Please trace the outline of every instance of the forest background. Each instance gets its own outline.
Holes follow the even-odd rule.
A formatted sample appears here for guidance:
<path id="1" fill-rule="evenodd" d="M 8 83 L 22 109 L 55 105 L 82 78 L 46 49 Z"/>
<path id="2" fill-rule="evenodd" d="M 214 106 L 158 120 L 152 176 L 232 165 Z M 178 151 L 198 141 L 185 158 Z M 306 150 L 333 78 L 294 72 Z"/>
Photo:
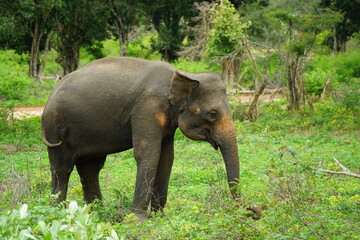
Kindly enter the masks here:
<path id="1" fill-rule="evenodd" d="M 360 188 L 357 176 L 360 170 L 359 144 L 360 102 L 360 15 L 360 2 L 350 0 L 223 0 L 219 1 L 109 0 L 0 0 L 0 166 L 0 237 L 7 239 L 53 239 L 57 238 L 82 239 L 245 239 L 360 239 Z M 51 183 L 45 147 L 41 143 L 40 118 L 15 119 L 14 107 L 21 105 L 44 105 L 54 86 L 63 76 L 94 60 L 106 56 L 127 56 L 166 61 L 186 72 L 218 72 L 226 80 L 237 131 L 241 164 L 241 187 L 238 192 L 250 204 L 259 205 L 264 211 L 260 220 L 254 221 L 245 209 L 229 197 L 221 156 L 204 143 L 193 142 L 176 133 L 176 158 L 170 185 L 170 195 L 165 217 L 156 216 L 145 222 L 138 222 L 130 212 L 136 168 L 131 151 L 111 156 L 101 174 L 105 199 L 103 204 L 84 205 L 80 182 L 74 173 L 71 179 L 69 201 L 58 207 L 49 206 Z M 254 95 L 251 102 L 241 102 L 241 96 L 251 90 Z M 272 94 L 268 102 L 261 102 L 258 98 L 265 90 Z M 321 170 L 337 172 L 332 175 Z"/>

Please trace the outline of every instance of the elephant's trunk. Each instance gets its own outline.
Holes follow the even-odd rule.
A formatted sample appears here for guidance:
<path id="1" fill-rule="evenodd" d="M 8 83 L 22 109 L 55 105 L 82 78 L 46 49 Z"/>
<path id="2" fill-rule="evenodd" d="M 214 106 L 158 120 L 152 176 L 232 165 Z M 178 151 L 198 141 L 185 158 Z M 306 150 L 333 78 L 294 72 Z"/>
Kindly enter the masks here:
<path id="1" fill-rule="evenodd" d="M 239 159 L 238 155 L 237 142 L 235 128 L 233 122 L 231 118 L 222 118 L 217 125 L 215 138 L 219 146 L 225 162 L 227 175 L 228 180 L 231 193 L 234 198 L 242 205 L 246 207 L 246 209 L 252 211 L 254 214 L 251 215 L 253 219 L 258 220 L 261 216 L 261 208 L 251 205 L 247 205 L 244 201 L 240 199 L 236 192 L 237 190 L 237 186 L 239 183 Z"/>
<path id="2" fill-rule="evenodd" d="M 231 193 L 235 199 L 237 197 L 236 190 L 239 183 L 239 162 L 236 133 L 233 122 L 231 118 L 225 117 L 220 119 L 215 130 L 215 138 L 219 146 L 225 162 L 228 181 Z"/>

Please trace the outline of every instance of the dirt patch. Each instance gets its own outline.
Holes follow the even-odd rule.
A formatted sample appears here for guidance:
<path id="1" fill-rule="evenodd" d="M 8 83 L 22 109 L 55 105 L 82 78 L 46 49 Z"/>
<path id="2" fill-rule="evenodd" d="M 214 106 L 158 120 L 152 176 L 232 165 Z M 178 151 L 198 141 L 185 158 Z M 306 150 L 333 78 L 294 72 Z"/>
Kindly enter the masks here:
<path id="1" fill-rule="evenodd" d="M 44 109 L 44 105 L 37 105 L 33 106 L 19 106 L 14 108 L 14 115 L 13 115 L 15 119 L 21 119 L 34 117 L 39 116 L 41 116 Z"/>
<path id="2" fill-rule="evenodd" d="M 9 144 L 4 144 L 0 143 L 0 153 L 2 153 L 6 155 L 11 155 L 17 152 L 17 147 L 15 145 Z"/>

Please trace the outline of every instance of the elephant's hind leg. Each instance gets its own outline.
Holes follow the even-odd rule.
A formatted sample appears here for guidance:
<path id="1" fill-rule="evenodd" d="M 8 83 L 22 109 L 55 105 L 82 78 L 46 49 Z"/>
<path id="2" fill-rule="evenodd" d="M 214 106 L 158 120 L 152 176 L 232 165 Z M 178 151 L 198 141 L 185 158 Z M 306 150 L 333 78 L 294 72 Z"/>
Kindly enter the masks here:
<path id="1" fill-rule="evenodd" d="M 52 194 L 54 195 L 59 194 L 57 200 L 57 204 L 65 200 L 66 200 L 69 178 L 73 169 L 73 165 L 72 161 L 73 157 L 73 154 L 60 147 L 61 148 L 48 148 L 48 153 L 50 162 L 52 179 Z"/>
<path id="2" fill-rule="evenodd" d="M 86 202 L 89 203 L 93 202 L 96 199 L 102 200 L 102 196 L 99 183 L 99 173 L 103 166 L 107 156 L 103 156 L 103 157 L 87 159 L 80 159 L 76 165 L 77 170 L 80 176 L 80 179 L 82 184 L 84 197 Z"/>

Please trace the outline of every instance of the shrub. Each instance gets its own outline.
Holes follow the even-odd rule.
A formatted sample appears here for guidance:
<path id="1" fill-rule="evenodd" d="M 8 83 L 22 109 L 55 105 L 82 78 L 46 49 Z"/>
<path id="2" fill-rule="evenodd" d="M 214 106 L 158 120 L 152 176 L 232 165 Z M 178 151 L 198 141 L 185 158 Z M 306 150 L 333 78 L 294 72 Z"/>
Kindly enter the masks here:
<path id="1" fill-rule="evenodd" d="M 360 92 L 351 91 L 351 92 L 346 93 L 346 94 L 342 100 L 341 99 L 341 103 L 348 111 L 352 111 L 358 114 L 359 114 L 360 108 Z"/>
<path id="2" fill-rule="evenodd" d="M 353 93 L 348 96 L 350 97 L 345 97 L 342 101 L 338 102 L 332 100 L 328 101 L 315 103 L 312 108 L 305 106 L 298 112 L 289 112 L 286 108 L 287 101 L 283 101 L 261 104 L 259 110 L 259 115 L 258 123 L 267 125 L 272 131 L 276 131 L 287 132 L 315 130 L 319 132 L 325 131 L 350 131 L 360 129 L 359 112 L 359 101 L 358 94 Z"/>
<path id="3" fill-rule="evenodd" d="M 318 56 L 313 59 L 307 66 L 305 73 L 304 72 L 305 89 L 307 93 L 312 93 L 318 95 L 320 95 L 325 83 L 328 78 L 333 78 L 332 88 L 336 90 L 340 90 L 359 89 L 358 83 L 360 76 L 360 49 L 354 49 L 354 50 L 334 55 L 330 55 Z"/>
<path id="4" fill-rule="evenodd" d="M 212 72 L 222 73 L 221 72 L 221 68 L 219 64 L 217 65 L 213 64 L 203 61 L 189 61 L 185 59 L 180 59 L 171 64 L 175 67 L 183 71 L 193 73 Z"/>
<path id="5" fill-rule="evenodd" d="M 206 48 L 206 53 L 209 57 L 216 56 L 218 57 L 230 54 L 241 46 L 241 41 L 238 39 L 245 36 L 244 31 L 248 27 L 250 23 L 244 23 L 240 21 L 240 16 L 237 12 L 233 4 L 228 0 L 222 0 L 218 2 L 220 3 L 215 3 L 209 12 L 212 24 L 212 28 L 209 33 L 209 39 Z"/>
<path id="6" fill-rule="evenodd" d="M 75 201 L 71 201 L 68 206 L 62 205 L 65 207 L 52 207 L 48 206 L 43 203 L 31 208 L 26 204 L 24 204 L 18 209 L 7 212 L 3 212 L 0 217 L 0 237 L 4 239 L 89 239 L 119 239 L 119 238 L 115 231 L 106 223 L 99 223 L 94 213 L 90 213 L 91 205 L 79 206 Z"/>
<path id="7" fill-rule="evenodd" d="M 26 73 L 27 67 L 24 63 L 24 56 L 15 54 L 13 51 L 3 51 L 0 55 L 0 101 L 3 102 L 8 101 L 15 102 L 24 101 L 29 94 L 29 87 L 32 82 L 31 78 L 27 77 Z"/>

